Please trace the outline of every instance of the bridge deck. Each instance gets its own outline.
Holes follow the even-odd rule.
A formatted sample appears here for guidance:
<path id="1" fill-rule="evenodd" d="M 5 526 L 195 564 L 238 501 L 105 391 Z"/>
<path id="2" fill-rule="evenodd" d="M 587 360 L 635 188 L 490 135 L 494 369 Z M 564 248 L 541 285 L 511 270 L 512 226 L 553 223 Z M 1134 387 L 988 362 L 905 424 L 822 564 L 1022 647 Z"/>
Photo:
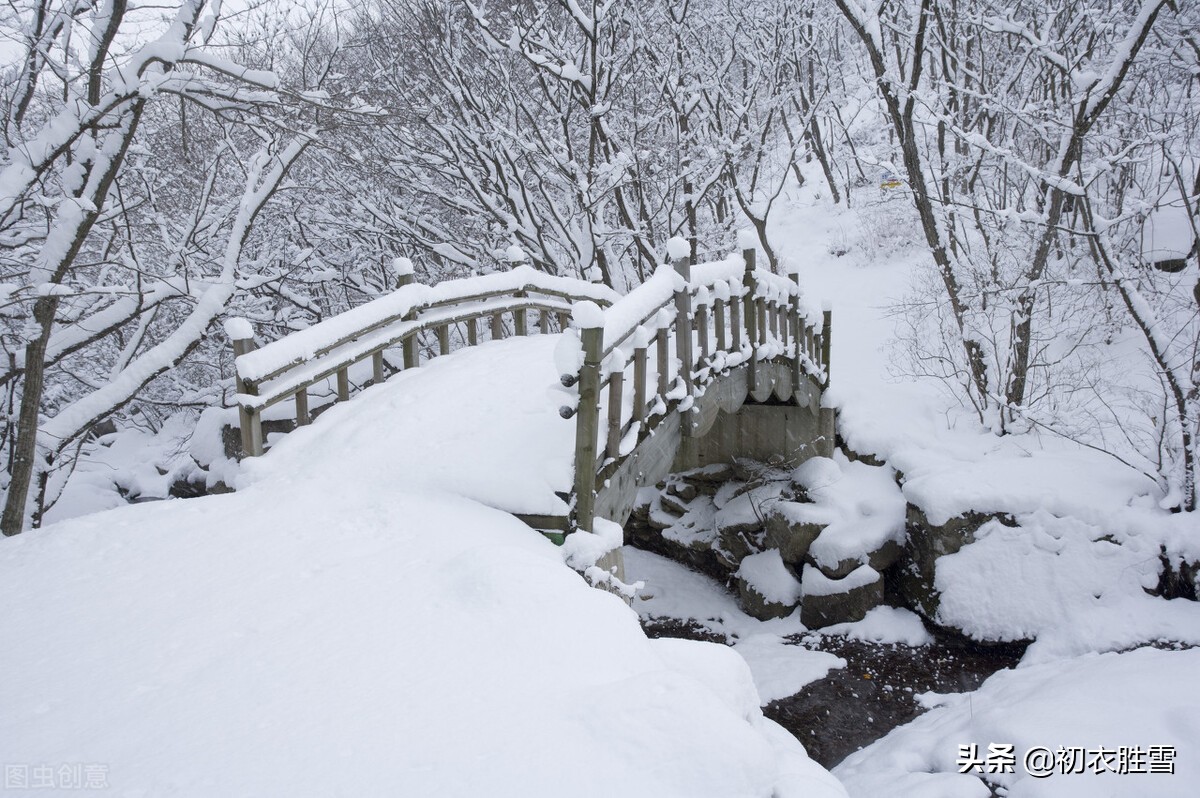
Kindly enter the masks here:
<path id="1" fill-rule="evenodd" d="M 510 513 L 566 516 L 567 504 L 555 493 L 571 491 L 575 422 L 559 417 L 558 407 L 566 402 L 555 367 L 554 348 L 561 335 L 539 335 L 484 343 L 397 374 L 381 386 L 367 389 L 352 402 L 336 404 L 311 425 L 277 439 L 268 457 L 244 461 L 251 480 L 259 473 L 327 473 L 400 486 L 459 495 Z"/>

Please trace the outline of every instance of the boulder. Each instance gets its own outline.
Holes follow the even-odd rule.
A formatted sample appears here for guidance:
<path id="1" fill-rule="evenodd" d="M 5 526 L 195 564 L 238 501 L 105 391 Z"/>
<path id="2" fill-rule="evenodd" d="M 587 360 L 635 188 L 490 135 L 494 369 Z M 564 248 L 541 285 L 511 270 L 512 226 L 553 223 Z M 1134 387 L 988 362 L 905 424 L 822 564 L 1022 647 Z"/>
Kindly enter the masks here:
<path id="1" fill-rule="evenodd" d="M 868 611 L 884 603 L 884 587 L 882 575 L 867 565 L 862 565 L 842 579 L 829 579 L 817 568 L 811 565 L 804 565 L 802 580 L 804 594 L 801 606 L 801 621 L 807 628 L 816 629 L 840 623 L 855 622 L 863 619 Z"/>
<path id="2" fill-rule="evenodd" d="M 790 507 L 799 505 L 795 502 L 782 501 L 772 504 L 766 514 L 765 535 L 765 545 L 779 550 L 784 562 L 799 567 L 804 561 L 810 546 L 824 528 L 823 524 L 795 519 L 789 512 Z"/>
<path id="3" fill-rule="evenodd" d="M 784 563 L 778 550 L 770 549 L 745 557 L 735 574 L 741 608 L 748 614 L 760 620 L 786 617 L 791 614 L 799 603 L 802 592 L 800 583 Z"/>

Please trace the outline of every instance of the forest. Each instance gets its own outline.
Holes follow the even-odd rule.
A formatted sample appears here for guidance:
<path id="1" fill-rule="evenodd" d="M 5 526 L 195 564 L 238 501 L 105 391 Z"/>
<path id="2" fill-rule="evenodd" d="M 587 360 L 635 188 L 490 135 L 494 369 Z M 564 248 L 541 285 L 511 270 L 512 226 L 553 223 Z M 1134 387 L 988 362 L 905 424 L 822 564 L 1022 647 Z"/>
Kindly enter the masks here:
<path id="1" fill-rule="evenodd" d="M 832 202 L 851 207 L 886 179 L 906 193 L 920 223 L 909 233 L 933 261 L 926 281 L 893 309 L 902 331 L 897 366 L 908 374 L 939 381 L 998 436 L 1045 429 L 1108 453 L 1156 481 L 1175 510 L 1195 510 L 1200 389 L 1197 260 L 1200 184 L 1200 7 L 1172 0 L 1012 3 L 995 0 L 886 0 L 871 9 L 852 0 L 668 0 L 650 3 L 561 0 L 495 5 L 429 0 L 142 4 L 118 0 L 10 0 L 0 12 L 5 54 L 0 232 L 5 535 L 39 524 L 100 432 L 133 427 L 148 430 L 231 402 L 233 357 L 220 322 L 242 316 L 269 340 L 375 298 L 395 287 L 392 259 L 410 257 L 423 283 L 505 269 L 514 244 L 547 274 L 582 276 L 624 292 L 647 278 L 673 235 L 689 240 L 695 260 L 719 253 L 739 227 L 752 230 L 771 270 L 783 272 L 790 257 L 768 234 L 766 220 L 803 164 L 819 163 Z"/>

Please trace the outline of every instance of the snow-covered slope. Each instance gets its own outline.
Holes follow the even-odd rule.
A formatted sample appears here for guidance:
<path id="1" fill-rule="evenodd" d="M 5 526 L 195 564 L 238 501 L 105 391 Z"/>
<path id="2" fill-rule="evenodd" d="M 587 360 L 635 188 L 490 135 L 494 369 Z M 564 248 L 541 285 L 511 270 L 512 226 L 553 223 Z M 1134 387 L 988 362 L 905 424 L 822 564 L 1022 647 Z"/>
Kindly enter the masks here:
<path id="1" fill-rule="evenodd" d="M 113 796 L 625 795 L 630 796 L 838 796 L 842 789 L 787 733 L 762 717 L 748 669 L 736 653 L 717 645 L 645 639 L 631 610 L 615 596 L 591 588 L 562 562 L 562 551 L 505 513 L 451 492 L 453 445 L 438 450 L 435 426 L 419 423 L 426 408 L 452 409 L 431 387 L 456 365 L 451 359 L 373 390 L 288 440 L 256 466 L 253 483 L 235 495 L 127 507 L 53 525 L 0 543 L 0 579 L 7 600 L 0 622 L 5 677 L 0 682 L 0 760 L 26 769 L 86 763 L 102 767 Z M 405 388 L 419 376 L 428 390 L 411 406 Z M 450 437 L 481 433 L 483 422 L 451 430 Z M 463 479 L 469 494 L 476 464 L 464 462 Z M 506 418 L 489 419 L 504 441 Z M 504 348 L 480 347 L 500 359 Z"/>

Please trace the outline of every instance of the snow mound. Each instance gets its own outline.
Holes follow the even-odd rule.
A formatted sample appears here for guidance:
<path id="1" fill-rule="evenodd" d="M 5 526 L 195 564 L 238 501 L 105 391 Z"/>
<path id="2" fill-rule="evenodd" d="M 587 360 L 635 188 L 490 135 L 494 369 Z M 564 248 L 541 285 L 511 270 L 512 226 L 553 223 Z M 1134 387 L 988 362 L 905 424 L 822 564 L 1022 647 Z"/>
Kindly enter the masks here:
<path id="1" fill-rule="evenodd" d="M 914 647 L 928 645 L 934 642 L 919 616 L 909 610 L 887 606 L 881 606 L 870 609 L 861 621 L 837 624 L 822 628 L 819 633 L 823 635 L 840 635 L 848 638 L 884 644 L 900 644 Z"/>
<path id="2" fill-rule="evenodd" d="M 743 663 L 719 647 L 648 641 L 619 598 L 591 588 L 563 563 L 561 551 L 509 515 L 434 490 L 412 493 L 323 470 L 316 474 L 288 472 L 233 495 L 123 508 L 21 535 L 0 545 L 0 573 L 11 599 L 0 623 L 10 671 L 0 687 L 0 732 L 8 762 L 105 762 L 110 786 L 123 795 L 558 795 L 569 783 L 571 795 L 843 795 L 834 780 L 806 758 L 801 747 L 763 718 Z"/>
<path id="3" fill-rule="evenodd" d="M 1200 694 L 1191 688 L 1200 669 L 1200 650 L 1174 651 L 1140 649 L 1125 653 L 1090 654 L 1081 658 L 997 672 L 975 693 L 943 697 L 948 702 L 845 759 L 834 771 L 855 798 L 928 798 L 932 796 L 971 798 L 996 794 L 983 784 L 981 776 L 1006 789 L 1008 798 L 1090 798 L 1101 795 L 1123 798 L 1183 798 L 1194 795 L 1200 772 L 1200 761 L 1195 755 L 1200 738 Z M 1178 754 L 1174 762 L 1175 774 L 1095 772 L 1086 765 L 1083 773 L 1052 773 L 1046 778 L 1032 778 L 1023 766 L 1027 751 L 1037 747 L 1049 748 L 1051 758 L 1061 748 L 1108 749 L 1115 768 L 1118 747 L 1142 749 L 1142 767 L 1147 767 L 1150 746 L 1174 746 Z M 974 745 L 981 758 L 986 758 L 989 744 L 1013 744 L 1016 758 L 1014 773 L 959 774 L 959 747 Z"/>

